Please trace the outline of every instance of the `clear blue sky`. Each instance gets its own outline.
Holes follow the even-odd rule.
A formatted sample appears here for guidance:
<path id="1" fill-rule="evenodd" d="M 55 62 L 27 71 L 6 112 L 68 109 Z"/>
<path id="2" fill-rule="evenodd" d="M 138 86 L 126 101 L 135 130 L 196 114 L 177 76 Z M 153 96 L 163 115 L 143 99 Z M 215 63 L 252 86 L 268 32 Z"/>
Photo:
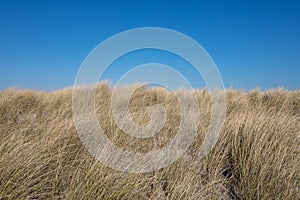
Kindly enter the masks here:
<path id="1" fill-rule="evenodd" d="M 289 89 L 300 89 L 299 77 L 300 73 L 300 1 L 278 1 L 274 0 L 266 1 L 200 1 L 195 0 L 159 1 L 131 1 L 115 1 L 111 0 L 103 1 L 26 1 L 0 0 L 0 89 L 11 87 L 29 88 L 43 90 L 52 90 L 73 85 L 78 68 L 90 51 L 102 41 L 115 34 L 133 28 L 153 26 L 169 28 L 179 31 L 191 37 L 200 43 L 211 56 L 217 65 L 222 75 L 226 87 L 249 89 L 259 87 L 263 89 L 276 88 L 282 86 Z M 106 75 L 113 80 L 126 69 L 117 67 Z M 186 70 L 186 73 L 191 75 L 194 82 L 198 81 L 192 71 Z M 136 55 L 135 60 L 146 57 Z M 152 57 L 156 54 L 152 52 Z"/>

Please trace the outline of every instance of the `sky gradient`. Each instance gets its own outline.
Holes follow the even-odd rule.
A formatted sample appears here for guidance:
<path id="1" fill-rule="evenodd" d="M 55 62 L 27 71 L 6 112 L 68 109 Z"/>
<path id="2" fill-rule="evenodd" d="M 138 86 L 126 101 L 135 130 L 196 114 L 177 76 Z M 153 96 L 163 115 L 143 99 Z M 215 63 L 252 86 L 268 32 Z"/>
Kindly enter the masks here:
<path id="1" fill-rule="evenodd" d="M 226 87 L 249 90 L 257 87 L 264 89 L 283 87 L 291 90 L 300 89 L 299 75 L 300 71 L 300 1 L 204 1 L 188 0 L 166 1 L 94 1 L 15 1 L 0 1 L 0 90 L 9 87 L 28 88 L 38 90 L 52 90 L 72 86 L 78 69 L 85 58 L 94 47 L 107 38 L 120 32 L 139 27 L 162 27 L 172 29 L 186 34 L 202 45 L 210 55 L 218 67 Z M 135 62 L 146 63 L 153 60 L 164 62 L 165 57 L 152 52 L 146 56 L 145 52 L 128 58 L 126 62 L 128 66 L 121 69 L 121 64 L 107 72 L 106 77 L 114 81 Z M 196 87 L 199 79 L 183 64 L 179 70 L 187 74 Z M 170 64 L 177 59 L 169 58 Z"/>

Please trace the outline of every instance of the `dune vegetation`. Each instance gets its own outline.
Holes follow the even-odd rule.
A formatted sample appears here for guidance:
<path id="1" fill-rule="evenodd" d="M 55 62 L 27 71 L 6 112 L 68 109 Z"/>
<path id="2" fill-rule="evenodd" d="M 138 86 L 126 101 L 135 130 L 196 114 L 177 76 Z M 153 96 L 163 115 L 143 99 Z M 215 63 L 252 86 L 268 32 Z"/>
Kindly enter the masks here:
<path id="1" fill-rule="evenodd" d="M 225 124 L 217 143 L 212 152 L 205 157 L 199 158 L 198 153 L 210 122 L 210 94 L 206 89 L 182 92 L 193 92 L 197 95 L 201 115 L 197 138 L 183 155 L 176 161 L 165 168 L 150 173 L 125 173 L 110 168 L 97 161 L 86 149 L 82 143 L 75 128 L 72 115 L 72 87 L 51 92 L 11 89 L 0 91 L 0 199 L 198 199 L 300 199 L 300 91 L 289 91 L 282 89 L 263 91 L 256 89 L 248 92 L 231 90 L 226 90 L 227 107 Z M 180 115 L 180 106 L 174 94 L 166 89 L 140 87 L 132 96 L 129 106 L 134 121 L 142 126 L 148 123 L 150 119 L 145 110 L 150 106 L 157 104 L 163 105 L 166 110 L 167 118 L 165 125 L 156 138 L 137 139 L 126 134 L 120 130 L 114 121 L 110 107 L 111 87 L 105 83 L 97 85 L 96 96 L 96 113 L 101 126 L 110 140 L 118 146 L 124 149 L 133 151 L 146 152 L 156 148 L 161 148 L 171 140 L 178 130 Z"/>

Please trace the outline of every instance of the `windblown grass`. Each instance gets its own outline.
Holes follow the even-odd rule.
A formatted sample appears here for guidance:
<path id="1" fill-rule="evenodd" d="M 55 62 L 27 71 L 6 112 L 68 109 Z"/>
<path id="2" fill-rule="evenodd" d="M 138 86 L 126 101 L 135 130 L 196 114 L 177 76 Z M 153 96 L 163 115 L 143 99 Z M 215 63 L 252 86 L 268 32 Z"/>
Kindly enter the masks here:
<path id="1" fill-rule="evenodd" d="M 248 92 L 230 90 L 226 92 L 227 100 L 227 114 L 224 128 L 216 145 L 212 152 L 206 157 L 199 159 L 198 153 L 210 121 L 210 94 L 205 90 L 196 91 L 199 101 L 201 116 L 197 139 L 180 159 L 164 169 L 149 173 L 139 174 L 122 173 L 109 168 L 98 162 L 90 155 L 82 144 L 76 131 L 72 117 L 72 88 L 51 92 L 36 92 L 28 90 L 22 90 L 10 89 L 0 92 L 0 199 L 300 199 L 300 91 L 286 91 L 281 89 L 262 92 L 255 90 Z M 153 138 L 141 139 L 135 139 L 122 132 L 114 122 L 110 108 L 111 88 L 106 84 L 101 84 L 97 87 L 96 100 L 96 108 L 99 122 L 109 138 L 121 148 L 134 151 L 147 152 L 154 148 L 160 148 L 167 144 L 176 133 L 180 116 L 180 107 L 176 98 L 172 93 L 160 88 L 149 89 L 142 87 L 134 93 L 130 103 L 130 109 L 133 119 L 137 124 L 144 125 L 148 123 L 150 119 L 145 113 L 146 108 L 160 102 L 167 110 L 167 122 L 155 141 Z"/>

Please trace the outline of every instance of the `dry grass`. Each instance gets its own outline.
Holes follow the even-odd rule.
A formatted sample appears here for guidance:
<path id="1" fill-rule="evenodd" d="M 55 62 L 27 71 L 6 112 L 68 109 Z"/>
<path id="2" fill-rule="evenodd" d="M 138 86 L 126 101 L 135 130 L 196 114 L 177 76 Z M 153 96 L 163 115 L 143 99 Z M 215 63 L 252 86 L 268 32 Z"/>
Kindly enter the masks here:
<path id="1" fill-rule="evenodd" d="M 227 113 L 225 126 L 213 151 L 205 158 L 199 159 L 198 154 L 200 146 L 209 124 L 210 114 L 210 96 L 206 90 L 196 91 L 201 112 L 200 124 L 197 139 L 183 156 L 170 166 L 155 172 L 140 174 L 122 173 L 109 168 L 96 161 L 86 150 L 82 144 L 75 129 L 72 117 L 72 88 L 51 92 L 35 92 L 27 90 L 10 89 L 0 92 L 0 199 L 182 199 L 300 199 L 300 91 L 285 91 L 281 89 L 264 92 L 254 90 L 247 93 L 242 91 L 227 91 Z M 110 102 L 111 88 L 106 84 L 102 84 L 97 87 L 96 105 L 99 121 L 109 138 L 119 146 L 125 149 L 146 152 L 152 149 L 161 147 L 167 143 L 176 133 L 180 119 L 178 102 L 173 94 L 163 89 L 147 89 L 142 87 L 134 93 L 130 106 L 133 118 L 140 125 L 146 124 L 150 119 L 145 113 L 145 109 L 149 106 L 159 103 L 165 106 L 168 116 L 165 126 L 158 136 L 158 144 L 155 144 L 152 138 L 144 139 L 135 139 L 123 133 L 115 124 L 110 109 Z"/>

